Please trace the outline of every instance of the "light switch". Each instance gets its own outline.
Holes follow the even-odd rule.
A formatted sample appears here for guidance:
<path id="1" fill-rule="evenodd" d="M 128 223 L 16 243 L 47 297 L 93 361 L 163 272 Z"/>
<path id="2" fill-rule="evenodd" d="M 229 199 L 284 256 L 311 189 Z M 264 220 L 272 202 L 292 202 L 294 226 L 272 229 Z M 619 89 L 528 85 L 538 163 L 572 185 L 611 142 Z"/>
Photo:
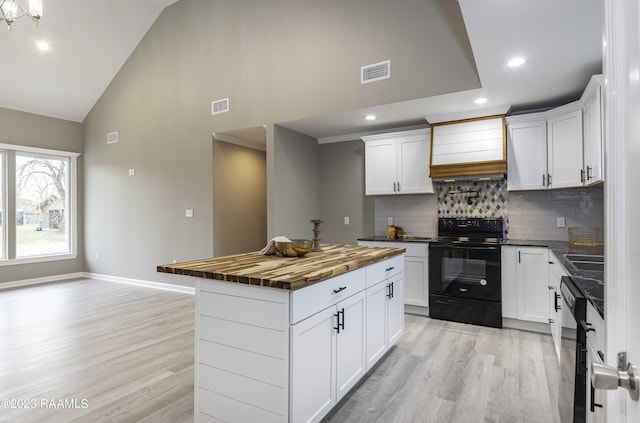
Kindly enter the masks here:
<path id="1" fill-rule="evenodd" d="M 135 176 L 135 168 L 130 168 L 128 172 L 129 176 Z"/>
<path id="2" fill-rule="evenodd" d="M 565 217 L 557 217 L 557 227 L 560 228 L 564 228 L 565 226 Z"/>
<path id="3" fill-rule="evenodd" d="M 185 217 L 190 218 L 194 216 L 194 210 L 192 209 L 186 209 L 185 212 Z"/>
<path id="4" fill-rule="evenodd" d="M 390 216 L 388 217 L 387 218 L 387 225 L 389 226 L 393 225 L 393 218 L 394 217 Z"/>

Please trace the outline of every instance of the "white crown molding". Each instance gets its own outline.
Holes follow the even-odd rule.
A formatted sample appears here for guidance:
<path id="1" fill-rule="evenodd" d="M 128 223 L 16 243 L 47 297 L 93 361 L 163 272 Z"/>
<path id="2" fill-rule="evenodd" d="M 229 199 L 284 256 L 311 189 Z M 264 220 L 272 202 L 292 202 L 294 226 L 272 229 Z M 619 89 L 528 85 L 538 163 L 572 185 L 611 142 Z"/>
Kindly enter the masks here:
<path id="1" fill-rule="evenodd" d="M 423 129 L 430 128 L 430 125 L 426 124 L 419 125 L 415 125 L 411 126 L 380 130 L 341 135 L 328 137 L 322 137 L 317 139 L 318 144 L 324 144 L 348 141 L 360 140 L 362 137 L 399 132 Z"/>

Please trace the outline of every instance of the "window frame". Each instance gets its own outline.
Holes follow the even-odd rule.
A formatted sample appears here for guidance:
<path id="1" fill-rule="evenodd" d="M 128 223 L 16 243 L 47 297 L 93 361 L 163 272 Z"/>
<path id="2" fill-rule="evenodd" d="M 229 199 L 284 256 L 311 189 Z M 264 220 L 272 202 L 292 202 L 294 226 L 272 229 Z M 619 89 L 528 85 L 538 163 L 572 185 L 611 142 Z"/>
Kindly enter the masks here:
<path id="1" fill-rule="evenodd" d="M 78 180 L 77 159 L 81 153 L 0 143 L 0 151 L 2 151 L 3 168 L 3 182 L 0 188 L 3 194 L 2 198 L 4 215 L 2 228 L 3 234 L 5 257 L 0 259 L 0 267 L 5 266 L 18 265 L 76 259 L 78 251 Z M 57 157 L 68 159 L 69 164 L 68 175 L 69 179 L 68 184 L 68 232 L 69 248 L 68 252 L 35 256 L 21 257 L 16 257 L 16 241 L 15 230 L 10 240 L 8 220 L 9 210 L 15 210 L 11 214 L 15 221 L 15 212 L 17 200 L 15 192 L 16 181 L 15 168 L 15 156 L 20 153 L 43 156 L 47 158 L 53 158 Z M 13 165 L 9 166 L 9 156 L 13 157 Z M 8 189 L 13 183 L 14 190 Z M 14 174 L 10 174 L 10 168 L 14 170 Z M 14 195 L 8 195 L 12 190 Z M 6 154 L 10 151 L 14 154 Z"/>

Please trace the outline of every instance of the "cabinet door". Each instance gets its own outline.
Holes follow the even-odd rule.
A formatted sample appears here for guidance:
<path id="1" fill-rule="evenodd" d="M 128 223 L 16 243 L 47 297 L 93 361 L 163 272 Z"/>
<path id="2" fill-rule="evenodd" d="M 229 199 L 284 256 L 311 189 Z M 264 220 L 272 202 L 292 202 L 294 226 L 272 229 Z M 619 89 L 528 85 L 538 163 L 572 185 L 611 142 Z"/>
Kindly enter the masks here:
<path id="1" fill-rule="evenodd" d="M 424 257 L 416 257 L 405 255 L 404 265 L 405 263 L 404 282 L 404 300 L 405 304 L 425 307 L 428 307 L 428 259 Z"/>
<path id="2" fill-rule="evenodd" d="M 430 143 L 427 136 L 428 132 L 417 134 L 402 136 L 397 140 L 398 156 L 398 171 L 399 193 L 405 194 L 420 193 L 434 193 L 432 182 L 429 176 L 429 155 Z"/>
<path id="3" fill-rule="evenodd" d="M 549 188 L 577 187 L 582 185 L 583 155 L 583 139 L 582 110 L 578 110 L 555 118 L 549 119 L 547 123 L 548 137 L 548 162 L 547 166 L 551 179 L 548 183 Z"/>
<path id="4" fill-rule="evenodd" d="M 399 274 L 389 279 L 389 281 L 391 292 L 390 298 L 387 297 L 387 343 L 388 347 L 394 344 L 403 333 L 404 325 L 404 274 Z"/>
<path id="5" fill-rule="evenodd" d="M 366 295 L 365 290 L 337 304 L 337 311 L 340 315 L 341 326 L 337 338 L 336 368 L 337 372 L 337 402 L 351 389 L 366 372 L 365 343 L 366 319 Z"/>
<path id="6" fill-rule="evenodd" d="M 504 318 L 518 319 L 518 277 L 517 267 L 518 263 L 518 251 L 517 247 L 511 246 L 502 246 L 501 251 L 501 272 L 502 276 L 501 280 L 502 300 L 502 313 Z"/>
<path id="7" fill-rule="evenodd" d="M 603 162 L 603 147 L 602 124 L 601 91 L 599 86 L 595 91 L 594 97 L 590 99 L 584 109 L 584 141 L 585 183 L 588 185 L 604 181 Z"/>
<path id="8" fill-rule="evenodd" d="M 556 290 L 551 284 L 549 287 L 549 320 L 551 333 L 557 360 L 560 364 L 561 354 L 561 336 L 562 314 L 561 308 L 562 306 L 562 299 L 558 290 Z"/>
<path id="9" fill-rule="evenodd" d="M 538 190 L 546 188 L 547 158 L 547 124 L 545 119 L 528 122 L 516 122 L 508 124 L 508 171 L 507 184 L 508 190 Z"/>
<path id="10" fill-rule="evenodd" d="M 397 160 L 396 156 L 397 152 L 397 147 L 395 139 L 383 139 L 365 142 L 365 177 L 366 195 L 395 194 L 396 184 L 398 180 L 397 175 Z"/>
<path id="11" fill-rule="evenodd" d="M 518 308 L 518 319 L 535 322 L 548 323 L 549 315 L 549 279 L 548 248 L 541 248 L 531 247 L 531 248 L 518 248 L 518 295 L 519 299 Z"/>
<path id="12" fill-rule="evenodd" d="M 299 422 L 319 421 L 336 403 L 335 357 L 336 335 L 335 327 L 337 322 L 336 313 L 336 306 L 324 310 L 291 327 L 291 375 L 290 402 L 291 416 L 290 421 Z"/>
<path id="13" fill-rule="evenodd" d="M 383 356 L 387 349 L 387 326 L 386 321 L 388 286 L 388 282 L 385 280 L 372 287 L 367 289 L 367 294 L 366 309 L 367 307 L 366 348 L 367 371 Z"/>

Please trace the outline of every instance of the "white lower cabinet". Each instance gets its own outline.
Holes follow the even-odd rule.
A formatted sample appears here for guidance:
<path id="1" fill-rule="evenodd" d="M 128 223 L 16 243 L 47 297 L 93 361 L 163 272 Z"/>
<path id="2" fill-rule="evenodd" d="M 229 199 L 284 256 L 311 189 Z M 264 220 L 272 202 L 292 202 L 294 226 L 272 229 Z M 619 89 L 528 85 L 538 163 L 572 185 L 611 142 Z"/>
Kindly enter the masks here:
<path id="1" fill-rule="evenodd" d="M 348 392 L 365 373 L 365 292 L 362 291 L 336 305 L 324 310 L 293 326 L 291 330 L 291 413 L 292 421 L 318 421 Z"/>
<path id="2" fill-rule="evenodd" d="M 561 278 L 567 275 L 567 273 L 553 253 L 549 251 L 549 321 L 551 329 L 551 333 L 554 344 L 554 348 L 558 362 L 560 364 L 561 356 L 561 344 L 562 326 L 568 321 L 573 320 L 572 316 L 566 320 L 563 318 L 565 306 L 560 290 Z"/>
<path id="3" fill-rule="evenodd" d="M 367 313 L 366 360 L 367 371 L 373 367 L 395 342 L 403 332 L 404 324 L 403 289 L 403 275 L 398 275 L 378 283 L 367 290 Z"/>
<path id="4" fill-rule="evenodd" d="M 526 247 L 502 246 L 502 295 L 503 316 L 529 322 L 549 323 L 549 268 L 548 249 L 544 247 Z"/>
<path id="5" fill-rule="evenodd" d="M 591 363 L 595 362 L 600 364 L 604 364 L 604 348 L 605 344 L 604 321 L 602 317 L 591 303 L 587 303 L 587 318 L 586 325 L 589 329 L 586 334 L 587 340 L 587 384 L 586 419 L 587 423 L 602 423 L 606 422 L 606 413 L 604 409 L 606 405 L 606 390 L 593 390 L 591 382 Z"/>
<path id="6" fill-rule="evenodd" d="M 390 242 L 359 241 L 358 246 L 405 248 L 406 252 L 404 256 L 404 302 L 406 305 L 422 307 L 427 311 L 429 303 L 428 276 L 428 243 Z"/>
<path id="7" fill-rule="evenodd" d="M 195 412 L 196 421 L 259 422 L 319 422 L 389 349 L 401 335 L 404 327 L 404 305 L 403 301 L 404 257 L 399 255 L 294 291 L 258 287 L 206 279 L 196 279 L 196 313 Z M 368 343 L 378 338 L 381 346 Z"/>

